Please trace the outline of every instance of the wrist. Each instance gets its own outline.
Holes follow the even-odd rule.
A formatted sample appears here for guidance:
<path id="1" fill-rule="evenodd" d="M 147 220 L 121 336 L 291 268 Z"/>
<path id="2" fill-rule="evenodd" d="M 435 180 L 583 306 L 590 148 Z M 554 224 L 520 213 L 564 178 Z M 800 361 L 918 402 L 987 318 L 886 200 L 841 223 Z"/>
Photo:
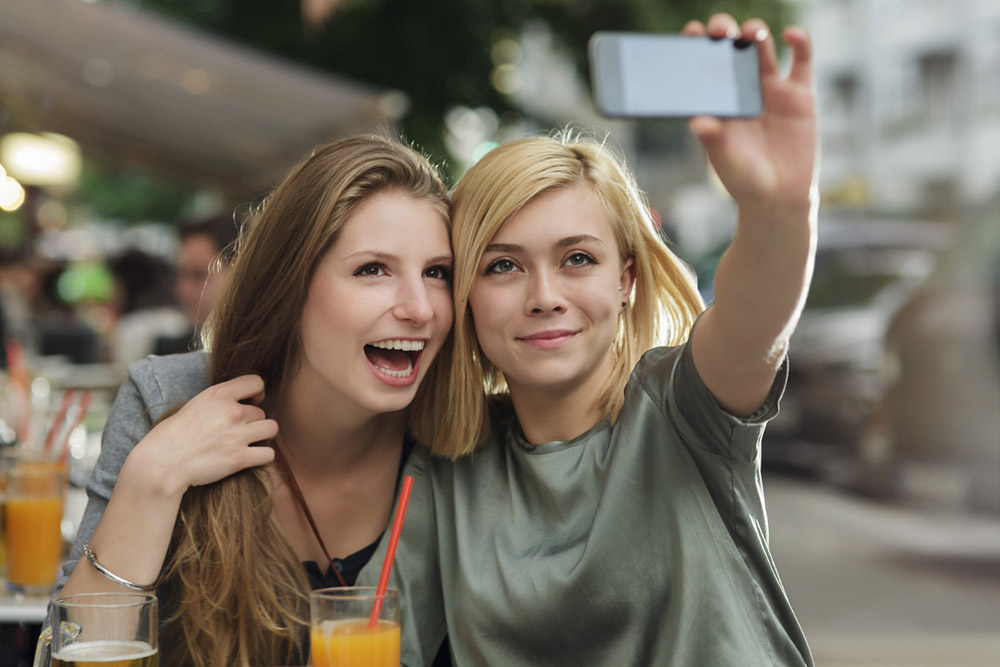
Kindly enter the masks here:
<path id="1" fill-rule="evenodd" d="M 815 208 L 812 198 L 779 199 L 773 198 L 753 201 L 739 202 L 738 207 L 738 220 L 741 225 L 760 227 L 770 227 L 807 226 L 814 217 Z"/>
<path id="2" fill-rule="evenodd" d="M 147 497 L 155 503 L 175 503 L 179 506 L 181 499 L 189 486 L 180 479 L 175 469 L 157 457 L 150 456 L 150 447 L 143 447 L 141 442 L 130 453 L 122 467 L 115 485 L 116 491 L 120 488 L 126 493 Z"/>

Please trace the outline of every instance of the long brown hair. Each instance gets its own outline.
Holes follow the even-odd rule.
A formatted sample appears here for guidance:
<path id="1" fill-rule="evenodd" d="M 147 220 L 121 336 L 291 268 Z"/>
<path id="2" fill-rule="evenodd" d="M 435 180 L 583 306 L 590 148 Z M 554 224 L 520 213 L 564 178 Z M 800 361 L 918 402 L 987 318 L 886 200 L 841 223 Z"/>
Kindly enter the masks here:
<path id="1" fill-rule="evenodd" d="M 528 202 L 544 192 L 583 183 L 591 188 L 603 205 L 613 225 L 621 260 L 634 259 L 635 283 L 629 306 L 619 319 L 614 351 L 615 365 L 595 406 L 602 418 L 614 423 L 624 403 L 624 388 L 639 357 L 653 346 L 683 343 L 694 320 L 704 307 L 691 270 L 667 248 L 652 218 L 649 203 L 623 159 L 604 143 L 566 131 L 554 137 L 542 136 L 515 140 L 490 151 L 461 178 L 452 195 L 452 242 L 455 259 L 454 282 L 455 323 L 451 370 L 442 401 L 452 409 L 433 414 L 429 431 L 417 434 L 431 441 L 434 454 L 455 458 L 471 452 L 484 441 L 488 428 L 487 395 L 508 391 L 502 373 L 485 357 L 477 339 L 468 298 L 485 248 L 504 224 Z"/>
<path id="2" fill-rule="evenodd" d="M 434 205 L 448 219 L 447 191 L 437 172 L 424 157 L 396 141 L 374 136 L 344 139 L 319 147 L 291 171 L 261 207 L 239 244 L 225 287 L 208 324 L 205 340 L 211 355 L 210 382 L 215 383 L 253 372 L 263 377 L 269 402 L 280 393 L 282 380 L 300 357 L 299 321 L 314 272 L 349 217 L 364 200 L 378 192 L 397 191 Z M 258 666 L 303 664 L 307 658 L 308 584 L 301 564 L 273 517 L 268 472 L 258 468 L 246 470 L 210 485 L 190 489 L 184 496 L 168 560 L 162 578 L 176 598 L 176 607 L 164 624 L 164 644 L 172 649 L 163 664 Z M 416 397 L 423 405 L 439 380 L 440 362 L 432 366 Z"/>

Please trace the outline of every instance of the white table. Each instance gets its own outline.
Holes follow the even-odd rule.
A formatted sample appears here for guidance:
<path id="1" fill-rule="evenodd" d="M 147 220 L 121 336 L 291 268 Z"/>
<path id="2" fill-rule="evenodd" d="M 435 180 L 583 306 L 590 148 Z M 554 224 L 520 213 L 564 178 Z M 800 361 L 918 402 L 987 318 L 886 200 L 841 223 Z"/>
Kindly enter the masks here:
<path id="1" fill-rule="evenodd" d="M 5 581 L 0 580 L 3 589 L 0 593 L 0 623 L 19 623 L 40 624 L 44 622 L 47 613 L 48 597 L 27 596 L 7 592 Z"/>

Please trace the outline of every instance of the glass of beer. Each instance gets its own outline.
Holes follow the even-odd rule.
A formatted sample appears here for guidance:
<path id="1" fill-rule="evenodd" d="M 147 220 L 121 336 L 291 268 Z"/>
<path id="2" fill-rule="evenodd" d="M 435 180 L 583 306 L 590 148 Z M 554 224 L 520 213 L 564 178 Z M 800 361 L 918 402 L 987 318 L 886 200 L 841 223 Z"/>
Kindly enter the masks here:
<path id="1" fill-rule="evenodd" d="M 400 663 L 400 632 L 401 598 L 399 590 L 389 589 L 380 597 L 374 587 L 342 587 L 315 590 L 311 595 L 311 664 L 315 667 L 397 667 Z M 373 619 L 373 609 L 379 607 Z"/>
<path id="2" fill-rule="evenodd" d="M 150 593 L 118 593 L 88 593 L 64 596 L 53 599 L 50 606 L 50 626 L 40 636 L 33 667 L 158 667 L 158 615 L 157 598 Z"/>

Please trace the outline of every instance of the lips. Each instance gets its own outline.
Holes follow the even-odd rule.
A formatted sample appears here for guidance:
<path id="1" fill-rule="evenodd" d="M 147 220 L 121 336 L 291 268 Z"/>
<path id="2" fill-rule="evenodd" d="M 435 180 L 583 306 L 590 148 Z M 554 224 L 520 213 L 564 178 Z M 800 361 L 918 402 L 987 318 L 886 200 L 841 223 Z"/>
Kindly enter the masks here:
<path id="1" fill-rule="evenodd" d="M 426 343 L 426 340 L 400 339 L 386 339 L 365 345 L 364 351 L 369 363 L 378 373 L 392 379 L 406 382 L 415 378 L 415 371 Z"/>
<path id="2" fill-rule="evenodd" d="M 520 341 L 532 347 L 540 349 L 553 349 L 561 347 L 570 341 L 578 332 L 574 330 L 561 330 L 549 330 L 538 332 L 516 338 Z"/>

